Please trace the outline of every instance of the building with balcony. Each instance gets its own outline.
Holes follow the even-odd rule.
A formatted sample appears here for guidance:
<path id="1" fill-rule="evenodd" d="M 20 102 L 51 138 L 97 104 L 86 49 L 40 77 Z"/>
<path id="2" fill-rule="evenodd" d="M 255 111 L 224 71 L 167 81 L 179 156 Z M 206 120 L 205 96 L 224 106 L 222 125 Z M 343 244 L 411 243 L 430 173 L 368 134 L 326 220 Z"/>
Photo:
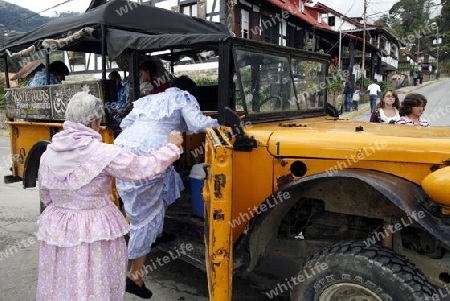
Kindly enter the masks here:
<path id="1" fill-rule="evenodd" d="M 311 51 L 323 51 L 331 56 L 331 66 L 353 72 L 352 81 L 362 76 L 380 79 L 386 79 L 390 72 L 397 69 L 400 43 L 396 37 L 383 28 L 372 25 L 367 25 L 365 30 L 360 18 L 350 18 L 320 3 L 313 5 L 311 0 L 197 0 L 152 0 L 148 1 L 135 1 L 135 9 L 139 5 L 148 5 L 178 12 L 191 16 L 210 21 L 219 22 L 227 26 L 236 36 Z M 67 54 L 63 57 L 73 72 L 83 68 L 95 72 L 101 64 L 98 57 L 93 56 L 81 58 L 77 53 Z M 365 31 L 366 37 L 363 37 Z"/>
<path id="2" fill-rule="evenodd" d="M 353 59 L 357 67 L 352 69 L 360 70 L 367 77 L 374 78 L 380 80 L 388 80 L 392 75 L 396 73 L 398 67 L 399 49 L 403 46 L 401 41 L 386 29 L 384 27 L 370 24 L 364 24 L 361 17 L 353 18 L 346 16 L 319 2 L 315 6 L 323 11 L 321 18 L 327 22 L 333 30 L 338 31 L 344 34 L 350 34 L 358 39 L 353 40 L 356 45 L 346 44 L 342 44 L 341 59 L 343 63 L 343 68 L 352 68 L 351 64 Z M 354 50 L 354 58 L 352 58 L 351 52 L 352 47 Z M 364 61 L 364 71 L 361 70 Z M 364 48 L 364 59 L 363 56 L 363 48 Z"/>

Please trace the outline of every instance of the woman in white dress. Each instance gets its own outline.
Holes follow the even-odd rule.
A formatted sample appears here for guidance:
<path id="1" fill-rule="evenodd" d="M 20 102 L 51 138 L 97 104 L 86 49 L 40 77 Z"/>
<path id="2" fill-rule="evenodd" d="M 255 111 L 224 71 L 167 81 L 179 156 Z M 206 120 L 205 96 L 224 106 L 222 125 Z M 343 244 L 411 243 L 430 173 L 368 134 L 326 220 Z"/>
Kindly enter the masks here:
<path id="1" fill-rule="evenodd" d="M 196 99 L 193 95 L 196 88 L 195 82 L 185 76 L 181 76 L 174 81 L 172 87 L 160 93 L 148 95 L 135 101 L 133 109 L 127 117 L 122 121 L 121 126 L 123 130 L 113 143 L 118 146 L 133 153 L 141 155 L 149 155 L 167 143 L 167 134 L 176 129 L 182 132 L 198 133 L 209 127 L 219 127 L 217 120 L 204 116 Z M 130 273 L 127 283 L 126 291 L 147 299 L 151 297 L 151 292 L 144 285 L 141 271 L 147 255 L 151 249 L 151 245 L 162 232 L 164 215 L 164 209 L 180 197 L 180 193 L 184 187 L 180 176 L 171 165 L 162 175 L 139 183 L 117 180 L 117 188 L 124 204 L 125 210 L 130 221 L 130 239 L 128 245 L 128 255 L 131 260 Z"/>

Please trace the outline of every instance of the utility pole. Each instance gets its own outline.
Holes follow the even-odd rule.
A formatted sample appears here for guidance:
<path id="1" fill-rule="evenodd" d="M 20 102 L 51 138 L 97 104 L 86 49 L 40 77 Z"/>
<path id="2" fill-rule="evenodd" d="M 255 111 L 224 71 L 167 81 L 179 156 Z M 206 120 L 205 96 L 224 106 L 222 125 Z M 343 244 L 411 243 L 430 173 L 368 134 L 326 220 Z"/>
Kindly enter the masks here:
<path id="1" fill-rule="evenodd" d="M 339 56 L 338 67 L 340 72 L 342 69 L 341 56 L 342 52 L 341 48 L 342 50 L 342 32 L 340 28 L 339 26 Z"/>
<path id="2" fill-rule="evenodd" d="M 362 58 L 362 74 L 361 89 L 362 91 L 364 86 L 365 70 L 365 54 L 366 36 L 366 18 L 367 4 L 367 0 L 364 0 L 363 20 L 363 39 Z"/>
<path id="3" fill-rule="evenodd" d="M 421 67 L 419 59 L 420 57 L 420 37 L 418 37 L 417 54 L 417 68 L 419 72 L 421 68 Z"/>
<path id="4" fill-rule="evenodd" d="M 440 41 L 439 34 L 439 28 L 437 23 L 435 22 L 434 22 L 431 24 L 436 26 L 436 40 L 433 40 L 433 44 L 436 45 L 436 78 L 438 78 L 439 74 L 439 47 L 442 41 L 442 38 Z"/>

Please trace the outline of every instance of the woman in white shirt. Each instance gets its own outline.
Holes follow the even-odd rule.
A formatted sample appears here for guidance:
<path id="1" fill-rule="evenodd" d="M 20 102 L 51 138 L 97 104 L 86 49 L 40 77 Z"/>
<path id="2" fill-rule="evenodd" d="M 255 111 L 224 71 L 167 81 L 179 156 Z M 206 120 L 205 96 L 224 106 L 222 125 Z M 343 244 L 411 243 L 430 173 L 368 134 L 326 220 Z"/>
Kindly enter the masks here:
<path id="1" fill-rule="evenodd" d="M 370 122 L 379 123 L 394 123 L 400 119 L 400 112 L 399 114 L 400 103 L 399 99 L 396 93 L 392 90 L 386 90 L 383 94 L 379 103 L 376 108 L 371 115 Z"/>

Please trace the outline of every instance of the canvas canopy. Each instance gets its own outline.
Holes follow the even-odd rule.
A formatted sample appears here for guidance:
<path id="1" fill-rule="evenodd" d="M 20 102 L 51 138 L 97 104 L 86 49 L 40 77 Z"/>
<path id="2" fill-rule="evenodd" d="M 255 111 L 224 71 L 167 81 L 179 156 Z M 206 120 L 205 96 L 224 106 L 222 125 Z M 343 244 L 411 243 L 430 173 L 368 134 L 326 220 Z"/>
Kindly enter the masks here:
<path id="1" fill-rule="evenodd" d="M 1 58 L 7 54 L 17 53 L 35 44 L 36 50 L 43 47 L 40 42 L 49 39 L 60 39 L 68 36 L 81 29 L 90 28 L 90 34 L 78 39 L 72 39 L 69 44 L 64 44 L 59 49 L 92 53 L 101 53 L 101 25 L 105 26 L 107 30 L 106 38 L 108 55 L 113 59 L 126 48 L 135 49 L 159 49 L 163 47 L 182 45 L 194 45 L 228 39 L 232 35 L 224 25 L 203 20 L 167 10 L 123 0 L 112 0 L 105 4 L 79 15 L 56 19 L 32 31 L 14 36 L 6 42 L 5 46 L 0 52 Z"/>

